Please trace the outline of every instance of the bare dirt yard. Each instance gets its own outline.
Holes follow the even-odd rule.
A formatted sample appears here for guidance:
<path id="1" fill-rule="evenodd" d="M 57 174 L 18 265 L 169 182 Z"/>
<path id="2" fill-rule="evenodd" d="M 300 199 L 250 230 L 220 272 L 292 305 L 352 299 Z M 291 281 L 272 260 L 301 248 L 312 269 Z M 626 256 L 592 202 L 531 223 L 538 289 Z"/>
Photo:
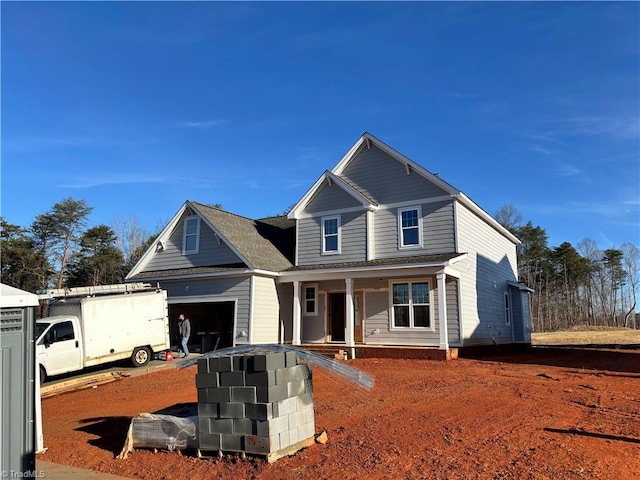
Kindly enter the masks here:
<path id="1" fill-rule="evenodd" d="M 196 401 L 195 366 L 180 370 L 165 370 L 43 400 L 44 438 L 47 451 L 39 459 L 135 478 L 155 479 L 342 479 L 638 479 L 640 475 L 640 350 L 534 348 L 530 351 L 448 361 L 389 359 L 358 359 L 347 363 L 373 375 L 376 382 L 372 391 L 363 390 L 316 367 L 313 372 L 316 432 L 327 431 L 328 443 L 318 444 L 270 464 L 261 459 L 228 455 L 220 459 L 200 459 L 192 452 L 134 450 L 125 461 L 114 457 L 121 451 L 131 418 L 142 412 L 152 412 L 180 403 Z"/>

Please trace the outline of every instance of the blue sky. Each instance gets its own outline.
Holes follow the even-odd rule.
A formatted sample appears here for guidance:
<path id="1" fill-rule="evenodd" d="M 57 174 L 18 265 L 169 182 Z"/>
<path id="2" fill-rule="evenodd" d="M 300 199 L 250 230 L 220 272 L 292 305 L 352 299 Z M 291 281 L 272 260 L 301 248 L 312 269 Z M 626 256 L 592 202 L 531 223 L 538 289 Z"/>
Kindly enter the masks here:
<path id="1" fill-rule="evenodd" d="M 135 218 L 152 233 L 164 225 L 186 200 L 221 204 L 225 210 L 253 218 L 279 214 L 295 203 L 326 169 L 331 169 L 366 130 L 458 188 L 492 215 L 503 205 L 514 204 L 526 220 L 547 230 L 550 246 L 591 238 L 603 249 L 631 242 L 640 246 L 640 4 L 636 2 L 317 2 L 66 2 L 1 2 L 2 172 L 1 213 L 7 222 L 25 226 L 66 196 L 86 200 L 93 209 L 91 225 Z"/>

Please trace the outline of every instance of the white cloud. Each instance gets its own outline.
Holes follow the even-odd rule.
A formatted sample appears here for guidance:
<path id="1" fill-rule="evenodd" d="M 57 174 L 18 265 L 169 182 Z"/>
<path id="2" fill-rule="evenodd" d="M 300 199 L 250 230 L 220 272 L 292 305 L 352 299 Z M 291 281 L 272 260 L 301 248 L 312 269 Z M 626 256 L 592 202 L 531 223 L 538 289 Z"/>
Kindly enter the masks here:
<path id="1" fill-rule="evenodd" d="M 178 126 L 188 128 L 193 128 L 206 129 L 218 126 L 227 123 L 227 121 L 222 119 L 214 119 L 216 120 L 194 121 L 187 121 L 178 123 Z"/>

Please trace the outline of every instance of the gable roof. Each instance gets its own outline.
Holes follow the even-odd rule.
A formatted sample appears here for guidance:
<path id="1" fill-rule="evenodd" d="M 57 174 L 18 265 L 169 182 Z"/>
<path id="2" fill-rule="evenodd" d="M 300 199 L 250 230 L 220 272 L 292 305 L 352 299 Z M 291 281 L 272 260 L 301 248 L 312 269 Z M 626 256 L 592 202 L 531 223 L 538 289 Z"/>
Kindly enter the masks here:
<path id="1" fill-rule="evenodd" d="M 319 192 L 322 185 L 326 182 L 330 184 L 334 184 L 340 188 L 362 205 L 363 209 L 376 210 L 379 205 L 348 182 L 331 172 L 327 170 L 320 177 L 306 193 L 301 200 L 297 202 L 288 214 L 289 219 L 299 218 L 300 213 L 303 211 L 315 195 Z"/>
<path id="2" fill-rule="evenodd" d="M 322 184 L 323 179 L 330 176 L 341 179 L 342 174 L 348 165 L 358 154 L 364 148 L 369 148 L 373 145 L 391 157 L 404 165 L 407 171 L 411 170 L 438 186 L 452 197 L 462 203 L 492 227 L 515 244 L 522 243 L 516 237 L 461 191 L 420 165 L 369 133 L 365 132 L 330 172 L 326 172 L 306 193 L 290 212 L 289 218 L 298 218 L 310 200 L 317 192 Z M 342 179 L 342 183 L 357 192 L 357 189 Z M 373 205 L 378 206 L 373 201 L 368 199 Z M 367 198 L 364 194 L 360 193 L 363 198 Z"/>
<path id="3" fill-rule="evenodd" d="M 153 257 L 156 251 L 157 246 L 164 244 L 178 225 L 184 213 L 188 211 L 197 216 L 213 231 L 216 236 L 230 248 L 249 269 L 277 272 L 291 267 L 294 249 L 293 244 L 295 237 L 295 222 L 283 217 L 271 217 L 259 220 L 254 220 L 199 203 L 192 201 L 186 201 L 169 223 L 164 228 L 153 245 L 149 248 L 127 276 L 128 279 L 145 277 L 143 270 Z M 181 269 L 175 274 L 185 274 L 193 269 Z M 209 270 L 222 271 L 215 265 L 211 265 Z M 153 272 L 155 276 L 163 272 Z M 240 265 L 234 265 L 236 270 Z"/>

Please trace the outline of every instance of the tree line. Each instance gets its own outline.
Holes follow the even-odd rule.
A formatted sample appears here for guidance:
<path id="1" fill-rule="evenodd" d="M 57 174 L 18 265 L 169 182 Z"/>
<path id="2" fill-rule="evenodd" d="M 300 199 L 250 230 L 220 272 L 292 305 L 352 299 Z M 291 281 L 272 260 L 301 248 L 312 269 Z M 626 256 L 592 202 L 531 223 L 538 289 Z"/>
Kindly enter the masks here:
<path id="1" fill-rule="evenodd" d="M 533 290 L 530 296 L 530 311 L 534 331 L 550 331 L 579 325 L 636 327 L 637 288 L 640 271 L 640 251 L 631 243 L 624 243 L 620 248 L 598 249 L 595 241 L 586 238 L 575 247 L 566 241 L 557 247 L 549 247 L 546 230 L 529 222 L 523 224 L 521 216 L 514 205 L 505 205 L 495 213 L 496 220 L 523 242 L 517 247 L 518 279 Z M 150 234 L 134 220 L 115 220 L 113 227 L 102 224 L 88 228 L 89 217 L 93 209 L 85 201 L 67 198 L 51 206 L 50 210 L 37 216 L 30 226 L 26 227 L 10 224 L 0 217 L 1 265 L 2 282 L 33 293 L 43 289 L 122 283 L 129 272 L 156 238 L 158 233 Z"/>
<path id="2" fill-rule="evenodd" d="M 640 252 L 637 246 L 629 242 L 623 244 L 618 248 L 599 249 L 595 241 L 585 238 L 575 247 L 568 242 L 563 242 L 559 247 L 548 246 L 548 237 L 544 229 L 529 222 L 523 224 L 521 216 L 514 205 L 505 205 L 495 215 L 495 219 L 522 241 L 517 248 L 518 279 L 533 290 L 530 296 L 530 308 L 533 331 L 550 331 L 569 328 L 575 326 L 603 326 L 636 328 L 637 291 L 640 272 Z"/>

